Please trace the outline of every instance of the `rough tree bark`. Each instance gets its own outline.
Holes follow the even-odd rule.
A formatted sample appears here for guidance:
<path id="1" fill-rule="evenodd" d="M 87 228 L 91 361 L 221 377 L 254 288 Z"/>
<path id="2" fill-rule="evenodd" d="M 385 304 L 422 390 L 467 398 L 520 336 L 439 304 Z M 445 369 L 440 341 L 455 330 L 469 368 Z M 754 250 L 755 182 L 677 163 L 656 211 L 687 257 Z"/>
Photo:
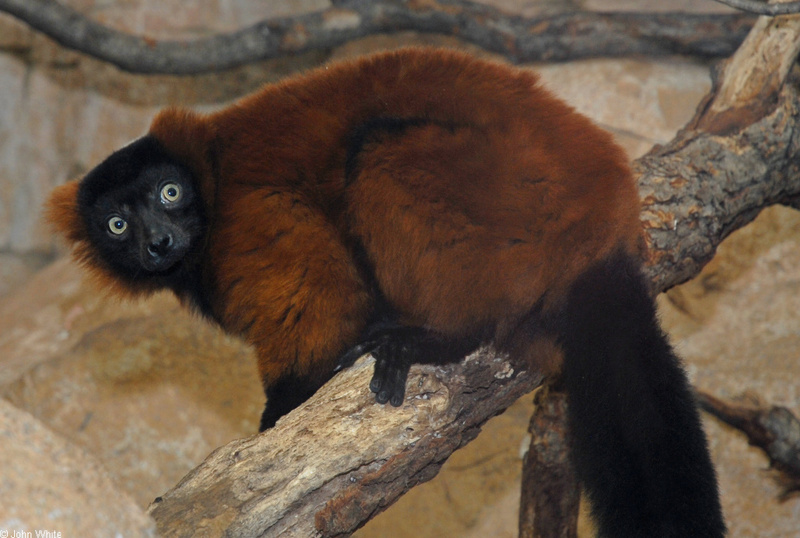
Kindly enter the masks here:
<path id="1" fill-rule="evenodd" d="M 365 36 L 409 30 L 453 36 L 504 56 L 514 62 L 561 61 L 592 57 L 607 57 L 637 54 L 651 56 L 681 54 L 705 57 L 726 57 L 735 51 L 755 19 L 748 14 L 704 15 L 681 13 L 603 13 L 582 12 L 540 16 L 531 18 L 509 15 L 490 6 L 464 0 L 411 1 L 397 0 L 332 0 L 332 7 L 321 12 L 260 22 L 235 32 L 189 41 L 166 41 L 122 33 L 99 24 L 54 0 L 0 0 L 0 10 L 15 16 L 62 45 L 111 63 L 129 72 L 188 75 L 227 69 L 250 62 L 316 50 L 326 50 Z"/>
<path id="2" fill-rule="evenodd" d="M 377 405 L 368 390 L 373 360 L 362 360 L 324 386 L 309 402 L 280 420 L 275 428 L 263 434 L 233 442 L 215 451 L 177 486 L 152 504 L 149 510 L 162 536 L 279 536 L 283 537 L 342 536 L 350 533 L 415 485 L 433 477 L 450 454 L 477 436 L 480 425 L 539 384 L 543 378 L 535 373 L 515 370 L 505 358 L 483 348 L 456 365 L 412 368 L 405 405 L 396 409 Z"/>
<path id="3" fill-rule="evenodd" d="M 569 443 L 566 420 L 567 395 L 549 384 L 537 392 L 534 398 L 535 409 L 530 422 L 531 443 L 523 462 L 520 506 L 519 513 L 519 538 L 577 538 L 580 497 L 581 490 L 569 459 Z"/>
<path id="4" fill-rule="evenodd" d="M 650 274 L 658 292 L 690 279 L 711 259 L 719 242 L 733 231 L 754 219 L 765 206 L 775 204 L 796 205 L 798 198 L 793 182 L 797 180 L 800 165 L 794 157 L 798 151 L 797 110 L 797 75 L 792 73 L 800 46 L 800 15 L 777 18 L 761 17 L 736 54 L 713 70 L 713 88 L 700 104 L 694 117 L 669 145 L 655 148 L 633 164 L 638 175 L 643 203 L 643 217 L 650 249 Z"/>

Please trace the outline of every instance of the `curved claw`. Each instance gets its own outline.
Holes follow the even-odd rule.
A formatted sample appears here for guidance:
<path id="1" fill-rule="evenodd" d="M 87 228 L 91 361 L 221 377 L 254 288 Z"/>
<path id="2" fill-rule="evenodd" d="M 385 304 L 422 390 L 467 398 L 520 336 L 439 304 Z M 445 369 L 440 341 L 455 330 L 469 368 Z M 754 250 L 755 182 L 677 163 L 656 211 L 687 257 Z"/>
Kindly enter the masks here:
<path id="1" fill-rule="evenodd" d="M 334 372 L 338 372 L 353 365 L 360 357 L 375 350 L 380 344 L 380 342 L 372 340 L 374 341 L 365 341 L 357 344 L 345 352 L 340 358 L 338 364 L 334 367 Z"/>
<path id="2" fill-rule="evenodd" d="M 390 330 L 397 326 L 384 322 L 378 322 L 367 328 L 366 332 L 361 341 L 343 353 L 334 369 L 334 373 L 338 372 L 353 365 L 359 358 L 368 353 L 371 353 L 384 344 L 389 335 Z"/>

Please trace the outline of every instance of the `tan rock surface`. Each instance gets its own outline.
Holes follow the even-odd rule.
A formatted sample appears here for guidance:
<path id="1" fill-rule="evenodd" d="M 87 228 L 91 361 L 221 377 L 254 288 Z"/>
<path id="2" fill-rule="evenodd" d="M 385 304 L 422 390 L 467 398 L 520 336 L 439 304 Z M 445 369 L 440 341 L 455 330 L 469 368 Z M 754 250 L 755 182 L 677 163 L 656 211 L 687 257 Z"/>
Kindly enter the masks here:
<path id="1" fill-rule="evenodd" d="M 96 458 L 55 433 L 26 412 L 0 398 L 0 499 L 0 531 L 30 533 L 38 531 L 60 532 L 63 537 L 74 536 L 104 538 L 115 536 L 138 537 L 155 536 L 154 523 L 128 495 L 120 492 L 104 468 Z"/>
<path id="2" fill-rule="evenodd" d="M 172 296 L 163 293 L 147 301 L 125 302 L 99 294 L 71 263 L 62 262 L 44 271 L 20 294 L 8 301 L 21 307 L 5 309 L 9 340 L 0 346 L 4 374 L 15 372 L 20 376 L 7 386 L 2 396 L 36 416 L 55 431 L 101 458 L 117 485 L 144 507 L 176 482 L 217 447 L 235 438 L 255 433 L 264 401 L 251 350 L 180 306 Z M 14 300 L 23 297 L 26 305 L 48 304 L 31 312 Z"/>

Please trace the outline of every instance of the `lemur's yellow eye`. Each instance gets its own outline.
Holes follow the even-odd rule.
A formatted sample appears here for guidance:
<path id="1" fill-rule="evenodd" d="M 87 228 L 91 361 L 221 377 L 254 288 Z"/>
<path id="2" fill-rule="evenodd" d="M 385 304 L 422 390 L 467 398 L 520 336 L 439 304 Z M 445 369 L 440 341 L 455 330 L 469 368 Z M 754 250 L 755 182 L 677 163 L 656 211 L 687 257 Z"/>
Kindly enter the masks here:
<path id="1" fill-rule="evenodd" d="M 163 202 L 169 203 L 173 203 L 177 201 L 180 197 L 181 193 L 180 188 L 177 184 L 172 183 L 168 183 L 162 188 L 161 193 L 161 198 Z"/>
<path id="2" fill-rule="evenodd" d="M 119 217 L 111 217 L 108 221 L 108 225 L 109 229 L 112 233 L 116 235 L 120 235 L 124 233 L 127 229 L 128 224 L 125 220 Z"/>

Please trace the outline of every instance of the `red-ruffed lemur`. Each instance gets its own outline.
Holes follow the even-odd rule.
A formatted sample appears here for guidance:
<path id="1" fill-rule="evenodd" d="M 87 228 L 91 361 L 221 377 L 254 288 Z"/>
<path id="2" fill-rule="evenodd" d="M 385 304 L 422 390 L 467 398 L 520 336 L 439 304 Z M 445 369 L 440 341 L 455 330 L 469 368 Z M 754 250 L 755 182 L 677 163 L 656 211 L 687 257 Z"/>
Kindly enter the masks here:
<path id="1" fill-rule="evenodd" d="M 603 537 L 716 537 L 725 534 L 715 476 L 691 390 L 681 367 L 658 324 L 648 285 L 641 273 L 642 242 L 639 196 L 624 155 L 608 134 L 542 88 L 534 73 L 452 51 L 405 49 L 328 66 L 265 88 L 217 112 L 205 115 L 169 108 L 155 118 L 148 134 L 112 154 L 81 180 L 58 187 L 49 201 L 49 217 L 74 245 L 75 256 L 107 285 L 126 295 L 140 295 L 164 288 L 255 347 L 267 400 L 261 430 L 306 400 L 339 369 L 369 351 L 377 359 L 370 388 L 379 403 L 402 405 L 409 366 L 414 363 L 456 360 L 485 342 L 530 361 L 537 338 L 553 338 L 563 351 L 562 378 L 567 389 L 574 464 L 589 495 Z"/>

